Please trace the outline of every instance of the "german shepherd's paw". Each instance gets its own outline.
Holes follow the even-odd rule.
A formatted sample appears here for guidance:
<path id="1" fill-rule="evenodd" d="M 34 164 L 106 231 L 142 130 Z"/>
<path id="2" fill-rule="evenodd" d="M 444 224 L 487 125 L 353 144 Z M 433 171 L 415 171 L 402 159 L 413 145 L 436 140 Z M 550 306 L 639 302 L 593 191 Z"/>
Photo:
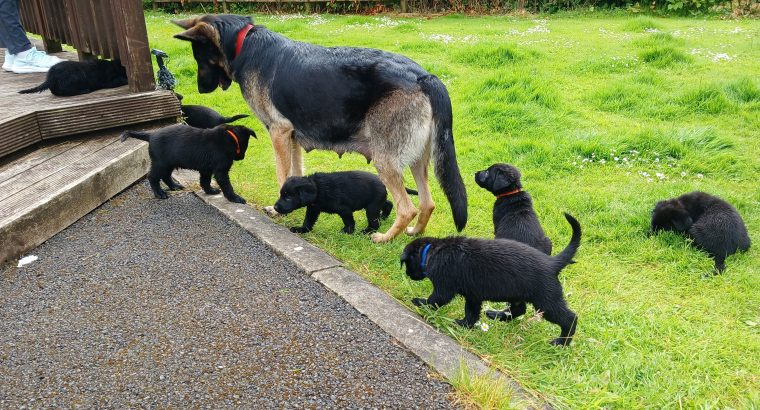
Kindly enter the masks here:
<path id="1" fill-rule="evenodd" d="M 420 235 L 423 231 L 415 226 L 416 227 L 407 227 L 405 231 L 405 233 L 409 236 L 415 236 Z"/>
<path id="2" fill-rule="evenodd" d="M 389 241 L 393 239 L 393 236 L 377 232 L 371 235 L 371 240 L 375 243 L 384 243 Z"/>
<path id="3" fill-rule="evenodd" d="M 274 217 L 281 216 L 281 214 L 277 212 L 274 208 L 274 206 L 268 206 L 264 207 L 264 211 L 271 217 Z"/>

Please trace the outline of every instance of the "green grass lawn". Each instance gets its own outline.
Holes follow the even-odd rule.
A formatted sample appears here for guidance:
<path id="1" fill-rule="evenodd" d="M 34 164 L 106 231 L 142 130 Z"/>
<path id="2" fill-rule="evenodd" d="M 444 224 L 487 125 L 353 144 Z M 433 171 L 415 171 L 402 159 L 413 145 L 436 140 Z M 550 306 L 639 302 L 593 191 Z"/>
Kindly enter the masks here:
<path id="1" fill-rule="evenodd" d="M 347 45 L 379 48 L 409 56 L 445 81 L 452 97 L 457 156 L 468 191 L 470 217 L 465 236 L 493 237 L 491 214 L 494 197 L 474 184 L 473 173 L 496 162 L 509 162 L 522 169 L 524 186 L 534 198 L 536 211 L 556 250 L 566 246 L 571 232 L 561 212 L 568 211 L 580 220 L 585 235 L 575 263 L 560 273 L 569 305 L 580 317 L 573 346 L 563 349 L 547 344 L 560 333 L 558 327 L 531 315 L 511 323 L 489 322 L 489 331 L 459 329 L 452 321 L 463 316 L 462 298 L 437 311 L 413 308 L 411 298 L 429 295 L 431 283 L 409 281 L 399 267 L 398 256 L 409 239 L 401 236 L 389 244 L 373 244 L 367 236 L 339 234 L 342 223 L 337 215 L 324 215 L 306 239 L 333 254 L 436 326 L 558 407 L 579 408 L 760 407 L 760 182 L 760 21 L 731 21 L 595 14 L 591 15 L 553 15 L 539 18 L 451 16 L 433 19 L 350 16 L 256 16 L 256 22 L 294 39 L 328 46 Z M 713 263 L 681 237 L 670 234 L 647 237 L 650 212 L 656 201 L 701 189 L 720 196 L 739 208 L 755 246 L 747 253 L 730 257 L 723 276 L 705 278 Z M 226 114 L 251 113 L 236 86 L 225 92 L 198 95 L 195 79 L 196 69 L 189 44 L 170 37 L 181 30 L 169 23 L 170 15 L 147 13 L 150 45 L 168 52 L 187 104 L 205 104 Z M 252 142 L 245 160 L 233 167 L 233 186 L 258 207 L 274 204 L 278 194 L 271 144 L 262 125 L 254 117 L 240 122 L 256 129 L 260 139 Z M 374 170 L 360 155 L 313 151 L 305 156 L 307 171 Z M 432 237 L 456 234 L 449 208 L 436 182 L 432 185 L 437 207 L 427 231 Z M 280 220 L 289 227 L 302 222 L 303 209 Z M 367 221 L 357 213 L 357 228 L 363 228 Z"/>

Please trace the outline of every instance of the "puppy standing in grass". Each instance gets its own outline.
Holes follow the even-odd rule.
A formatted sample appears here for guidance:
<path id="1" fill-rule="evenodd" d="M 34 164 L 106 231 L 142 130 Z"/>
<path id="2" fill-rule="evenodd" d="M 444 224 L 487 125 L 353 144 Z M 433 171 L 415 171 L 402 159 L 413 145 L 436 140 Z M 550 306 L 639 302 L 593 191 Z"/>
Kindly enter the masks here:
<path id="1" fill-rule="evenodd" d="M 446 305 L 458 294 L 465 298 L 465 318 L 455 322 L 466 327 L 472 327 L 478 321 L 483 301 L 508 302 L 530 302 L 549 321 L 561 326 L 561 336 L 550 343 L 557 345 L 569 345 L 576 330 L 577 316 L 567 306 L 558 276 L 562 269 L 570 263 L 580 244 L 581 228 L 576 219 L 566 213 L 565 217 L 572 227 L 572 237 L 567 247 L 558 255 L 551 257 L 525 244 L 507 239 L 490 240 L 460 237 L 437 238 L 418 238 L 406 246 L 400 258 L 402 266 L 406 263 L 406 273 L 413 280 L 431 279 L 434 290 L 428 298 L 414 298 L 413 303 L 418 306 L 426 304 L 435 307 Z"/>
<path id="2" fill-rule="evenodd" d="M 521 182 L 521 174 L 517 168 L 508 164 L 499 163 L 476 173 L 475 178 L 476 183 L 496 196 L 496 200 L 493 208 L 493 218 L 495 238 L 500 239 L 511 239 L 531 246 L 546 254 L 551 256 L 552 242 L 545 234 L 534 211 L 531 197 L 528 192 L 524 191 Z M 502 311 L 486 310 L 486 316 L 490 318 L 505 321 L 514 319 L 522 315 L 526 312 L 527 307 L 524 301 L 510 303 L 509 308 Z"/>
<path id="3" fill-rule="evenodd" d="M 154 194 L 158 199 L 166 199 L 168 194 L 159 186 L 162 179 L 172 191 L 184 188 L 172 180 L 171 173 L 178 168 L 200 171 L 200 184 L 205 193 L 212 195 L 217 194 L 221 191 L 210 186 L 212 174 L 219 185 L 224 196 L 231 202 L 246 203 L 244 199 L 235 193 L 229 179 L 229 171 L 234 161 L 244 159 L 250 137 L 256 138 L 255 132 L 243 126 L 222 125 L 211 129 L 201 129 L 182 124 L 162 128 L 153 132 L 125 131 L 121 136 L 121 142 L 130 137 L 149 142 L 149 153 L 151 160 L 151 166 L 148 178 Z"/>
<path id="4" fill-rule="evenodd" d="M 695 246 L 707 252 L 715 261 L 715 274 L 721 274 L 725 268 L 725 257 L 739 251 L 747 251 L 750 246 L 750 241 L 745 224 L 736 209 L 727 202 L 715 196 L 699 191 L 694 191 L 673 199 L 658 202 L 652 214 L 651 225 L 651 232 L 662 230 L 682 233 L 692 238 Z"/>
<path id="5" fill-rule="evenodd" d="M 290 228 L 292 232 L 303 233 L 311 231 L 321 212 L 331 213 L 340 215 L 344 223 L 343 233 L 353 233 L 355 228 L 354 212 L 365 208 L 369 226 L 362 233 L 372 233 L 379 229 L 379 220 L 387 218 L 393 207 L 393 203 L 387 200 L 387 191 L 381 180 L 375 175 L 367 172 L 355 171 L 330 173 L 318 173 L 305 177 L 289 177 L 281 189 L 280 196 L 274 206 L 275 210 L 281 214 L 287 214 L 305 206 L 307 207 L 305 219 L 301 227 Z M 415 190 L 406 189 L 409 194 L 417 194 Z"/>

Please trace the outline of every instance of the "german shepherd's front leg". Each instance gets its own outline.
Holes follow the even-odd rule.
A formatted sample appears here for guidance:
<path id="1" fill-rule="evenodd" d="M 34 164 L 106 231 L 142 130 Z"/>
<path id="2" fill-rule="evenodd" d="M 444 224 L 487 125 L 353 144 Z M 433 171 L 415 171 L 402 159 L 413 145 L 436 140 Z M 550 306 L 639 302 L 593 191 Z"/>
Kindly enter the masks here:
<path id="1" fill-rule="evenodd" d="M 274 125 L 269 128 L 270 136 L 274 152 L 276 165 L 276 171 L 279 187 L 281 188 L 289 176 L 291 176 L 294 145 L 298 145 L 293 140 L 293 127 Z M 271 206 L 267 206 L 263 209 L 271 216 L 277 216 L 280 214 Z"/>

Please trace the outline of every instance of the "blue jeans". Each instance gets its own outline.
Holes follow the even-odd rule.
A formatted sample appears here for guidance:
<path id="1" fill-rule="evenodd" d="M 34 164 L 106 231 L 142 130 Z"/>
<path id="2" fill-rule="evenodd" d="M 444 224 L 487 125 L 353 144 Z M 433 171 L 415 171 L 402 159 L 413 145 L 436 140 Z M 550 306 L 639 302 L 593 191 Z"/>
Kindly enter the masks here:
<path id="1" fill-rule="evenodd" d="M 19 12 L 19 0 L 0 0 L 0 48 L 7 48 L 11 54 L 16 54 L 30 49 L 31 45 L 21 24 Z"/>

